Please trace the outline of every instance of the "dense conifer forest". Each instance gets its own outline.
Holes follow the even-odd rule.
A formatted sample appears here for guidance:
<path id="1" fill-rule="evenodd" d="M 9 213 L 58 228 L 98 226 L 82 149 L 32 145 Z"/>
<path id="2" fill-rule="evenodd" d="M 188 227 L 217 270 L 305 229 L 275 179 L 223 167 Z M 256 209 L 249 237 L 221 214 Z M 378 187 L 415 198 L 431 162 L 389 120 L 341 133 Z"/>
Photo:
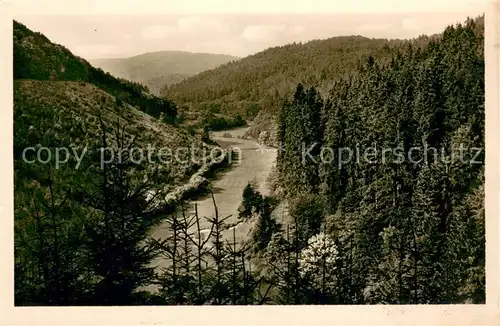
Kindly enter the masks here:
<path id="1" fill-rule="evenodd" d="M 484 120 L 484 21 L 482 16 L 446 28 L 441 34 L 409 40 L 379 40 L 350 36 L 273 48 L 164 88 L 163 99 L 150 94 L 142 85 L 110 76 L 21 24 L 14 21 L 14 91 L 15 305 L 250 305 L 273 304 L 402 304 L 485 303 Z M 264 131 L 273 131 L 277 150 L 276 166 L 269 178 L 272 194 L 264 195 L 250 182 L 242 191 L 238 220 L 254 225 L 245 242 L 236 244 L 236 226 L 220 213 L 212 189 L 204 176 L 213 164 L 202 150 L 215 147 L 207 130 L 241 125 L 258 115 L 265 118 Z M 197 161 L 166 166 L 145 161 L 135 165 L 131 148 L 152 143 L 178 148 L 194 144 L 198 146 Z M 38 148 L 69 147 L 79 153 L 87 146 L 90 152 L 81 163 L 71 156 L 61 169 L 51 164 L 29 164 Z M 198 187 L 188 188 L 184 194 L 172 196 L 191 182 L 203 185 L 203 191 L 213 200 L 214 214 L 206 217 L 189 211 L 190 192 L 199 193 Z M 151 230 L 166 220 L 169 233 L 163 240 L 151 237 Z M 185 127 L 190 120 L 200 120 L 205 132 L 201 139 Z M 208 219 L 208 234 L 199 226 Z M 161 258 L 164 264 L 158 269 L 154 262 Z M 108 149 L 103 157 L 98 155 L 103 147 Z M 34 150 L 23 158 L 28 147 Z"/>
<path id="2" fill-rule="evenodd" d="M 278 139 L 282 148 L 278 158 L 279 182 L 298 208 L 315 200 L 314 208 L 321 207 L 323 232 L 333 238 L 339 249 L 335 280 L 328 295 L 338 296 L 347 302 L 422 303 L 484 302 L 484 151 L 484 86 L 483 21 L 470 19 L 462 25 L 448 27 L 441 36 L 420 48 L 410 43 L 394 52 L 387 64 L 370 56 L 359 66 L 356 73 L 336 81 L 328 95 L 322 98 L 314 87 L 308 88 L 298 85 L 292 100 L 283 105 L 278 122 Z M 346 149 L 361 148 L 361 152 L 370 147 L 379 153 L 349 160 Z M 303 160 L 302 144 L 307 144 L 309 155 Z M 384 148 L 391 150 L 384 159 L 381 152 Z"/>

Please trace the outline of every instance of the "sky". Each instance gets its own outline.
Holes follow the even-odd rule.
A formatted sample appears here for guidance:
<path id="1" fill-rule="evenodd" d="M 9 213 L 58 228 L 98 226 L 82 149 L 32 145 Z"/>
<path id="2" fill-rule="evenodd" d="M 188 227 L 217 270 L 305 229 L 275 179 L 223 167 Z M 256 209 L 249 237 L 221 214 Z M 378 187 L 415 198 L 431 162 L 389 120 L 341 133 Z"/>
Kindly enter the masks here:
<path id="1" fill-rule="evenodd" d="M 129 12 L 117 10 L 111 11 L 86 9 L 69 11 L 52 15 L 27 10 L 28 15 L 14 15 L 14 18 L 33 30 L 43 33 L 54 42 L 64 45 L 74 53 L 87 59 L 122 57 L 126 57 L 154 51 L 173 50 L 227 54 L 242 57 L 261 51 L 269 47 L 287 44 L 344 35 L 359 35 L 378 38 L 410 38 L 425 34 L 439 33 L 448 25 L 464 21 L 468 16 L 475 17 L 483 13 L 487 7 L 484 1 L 452 2 L 444 0 L 431 2 L 426 1 L 420 2 L 428 5 L 418 7 L 404 6 L 382 7 L 366 11 L 368 5 L 378 1 L 365 2 L 358 0 L 352 0 L 348 3 L 357 3 L 358 7 L 348 7 L 323 13 L 307 13 L 307 8 L 302 10 L 289 10 L 291 13 L 276 13 L 273 6 L 266 12 L 244 14 L 235 10 L 226 10 L 220 5 L 218 12 L 211 7 L 206 11 L 184 8 L 165 12 L 164 7 L 155 14 L 137 9 L 135 15 L 131 4 Z M 124 0 L 120 8 L 127 8 Z M 292 0 L 290 8 L 295 8 Z M 268 0 L 269 4 L 277 1 Z M 259 4 L 260 0 L 253 0 Z"/>

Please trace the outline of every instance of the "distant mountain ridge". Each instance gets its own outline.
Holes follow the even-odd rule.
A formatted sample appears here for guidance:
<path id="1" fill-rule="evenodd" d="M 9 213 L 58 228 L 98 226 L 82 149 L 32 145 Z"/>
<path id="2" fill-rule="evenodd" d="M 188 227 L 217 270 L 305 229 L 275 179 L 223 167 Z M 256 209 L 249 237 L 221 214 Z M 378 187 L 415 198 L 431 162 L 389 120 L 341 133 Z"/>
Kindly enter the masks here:
<path id="1" fill-rule="evenodd" d="M 159 94 L 160 90 L 165 86 L 177 83 L 189 77 L 204 71 L 216 68 L 221 65 L 240 59 L 237 57 L 223 54 L 201 53 L 196 53 L 184 51 L 157 51 L 124 58 L 116 58 L 94 59 L 89 61 L 94 65 L 110 73 L 115 76 L 126 79 L 146 85 L 152 93 Z"/>

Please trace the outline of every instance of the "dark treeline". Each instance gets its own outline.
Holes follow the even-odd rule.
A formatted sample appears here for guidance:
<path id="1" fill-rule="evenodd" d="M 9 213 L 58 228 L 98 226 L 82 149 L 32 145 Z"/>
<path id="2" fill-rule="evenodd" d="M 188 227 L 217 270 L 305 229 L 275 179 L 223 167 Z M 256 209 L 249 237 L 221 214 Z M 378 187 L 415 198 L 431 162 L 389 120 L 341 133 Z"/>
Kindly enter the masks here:
<path id="1" fill-rule="evenodd" d="M 469 20 L 463 25 L 449 26 L 438 39 L 432 40 L 424 47 L 407 46 L 394 52 L 388 63 L 380 63 L 371 56 L 352 74 L 336 81 L 329 95 L 322 98 L 313 87 L 306 89 L 299 84 L 292 100 L 283 105 L 278 124 L 278 137 L 281 144 L 278 160 L 280 182 L 292 204 L 302 207 L 312 200 L 319 209 L 325 233 L 333 239 L 339 249 L 339 260 L 331 266 L 335 271 L 332 294 L 343 303 L 438 303 L 485 302 L 484 257 L 485 244 L 484 213 L 484 152 L 475 157 L 476 148 L 484 149 L 484 96 L 483 19 Z M 360 159 L 342 157 L 342 148 L 361 151 Z M 376 163 L 370 162 L 375 157 L 364 158 L 363 153 L 369 147 L 377 147 Z M 389 149 L 382 162 L 381 151 Z M 308 220 L 319 216 L 309 212 Z M 405 159 L 394 153 L 396 147 Z M 466 149 L 460 154 L 460 146 Z"/>
<path id="2" fill-rule="evenodd" d="M 158 118 L 162 113 L 168 121 L 173 121 L 177 114 L 177 106 L 172 102 L 166 99 L 159 98 L 150 94 L 146 86 L 123 79 L 116 78 L 100 69 L 95 68 L 83 59 L 75 56 L 67 49 L 60 45 L 54 44 L 42 34 L 29 30 L 26 26 L 14 21 L 14 35 L 13 39 L 14 51 L 14 79 L 22 79 L 78 81 L 92 83 L 115 97 L 120 101 L 139 107 L 143 111 Z"/>

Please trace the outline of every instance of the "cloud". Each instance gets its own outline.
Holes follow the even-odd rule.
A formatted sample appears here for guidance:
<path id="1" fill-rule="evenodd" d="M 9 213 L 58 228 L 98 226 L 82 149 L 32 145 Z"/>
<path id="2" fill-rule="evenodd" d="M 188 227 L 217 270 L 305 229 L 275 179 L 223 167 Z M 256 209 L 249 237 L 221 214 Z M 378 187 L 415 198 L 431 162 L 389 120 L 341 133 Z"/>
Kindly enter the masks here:
<path id="1" fill-rule="evenodd" d="M 166 50 L 189 50 L 197 52 L 225 53 L 243 56 L 257 52 L 273 46 L 343 35 L 355 34 L 379 38 L 409 38 L 424 34 L 439 33 L 447 24 L 465 20 L 472 13 L 409 13 L 393 15 L 293 15 L 270 16 L 262 15 L 204 15 L 200 14 L 170 15 L 104 16 L 51 16 L 51 20 L 44 16 L 22 16 L 18 19 L 34 30 L 42 32 L 53 41 L 64 45 L 82 57 L 89 58 L 130 56 L 148 52 Z"/>
<path id="2" fill-rule="evenodd" d="M 271 42 L 277 42 L 277 45 L 290 42 L 302 40 L 304 33 L 308 29 L 303 25 L 292 26 L 287 24 L 261 24 L 259 25 L 250 25 L 246 26 L 240 36 L 242 38 L 248 42 L 266 43 Z"/>
<path id="3" fill-rule="evenodd" d="M 376 23 L 374 24 L 364 24 L 360 25 L 355 29 L 362 32 L 374 32 L 383 31 L 392 28 L 392 24 L 386 23 Z"/>
<path id="4" fill-rule="evenodd" d="M 297 26 L 296 26 L 292 28 L 291 29 L 291 33 L 295 35 L 300 34 L 301 34 L 307 30 L 305 26 L 301 25 Z"/>
<path id="5" fill-rule="evenodd" d="M 134 34 L 128 33 L 129 34 L 124 34 L 122 37 L 123 39 L 128 41 L 129 40 L 133 39 L 134 38 Z"/>
<path id="6" fill-rule="evenodd" d="M 273 40 L 277 35 L 286 31 L 288 27 L 285 25 L 248 25 L 244 30 L 241 36 L 248 41 L 253 42 L 253 41 L 258 42 L 267 42 Z"/>
<path id="7" fill-rule="evenodd" d="M 167 38 L 173 35 L 178 32 L 177 27 L 169 25 L 157 25 L 153 26 L 149 26 L 143 29 L 141 34 L 144 39 L 149 40 L 154 40 Z"/>
<path id="8" fill-rule="evenodd" d="M 217 33 L 224 32 L 228 29 L 221 23 L 212 18 L 193 16 L 186 16 L 188 17 L 183 17 L 179 19 L 177 23 L 177 27 L 180 32 L 187 33 L 199 32 L 208 33 Z"/>
<path id="9" fill-rule="evenodd" d="M 401 21 L 401 25 L 404 30 L 418 30 L 422 29 L 422 25 L 423 25 L 421 21 L 417 19 L 413 18 L 406 18 Z"/>
<path id="10" fill-rule="evenodd" d="M 119 54 L 119 50 L 117 46 L 108 44 L 81 44 L 83 45 L 78 45 L 74 47 L 73 51 L 75 54 L 84 56 L 90 58 L 92 57 L 97 58 L 103 57 L 112 56 Z"/>
<path id="11" fill-rule="evenodd" d="M 224 34 L 229 30 L 221 23 L 212 18 L 192 16 L 187 16 L 179 19 L 176 24 L 162 25 L 154 25 L 146 27 L 142 31 L 142 38 L 147 41 L 163 39 L 176 37 L 178 38 L 195 36 L 202 39 L 219 37 Z"/>

